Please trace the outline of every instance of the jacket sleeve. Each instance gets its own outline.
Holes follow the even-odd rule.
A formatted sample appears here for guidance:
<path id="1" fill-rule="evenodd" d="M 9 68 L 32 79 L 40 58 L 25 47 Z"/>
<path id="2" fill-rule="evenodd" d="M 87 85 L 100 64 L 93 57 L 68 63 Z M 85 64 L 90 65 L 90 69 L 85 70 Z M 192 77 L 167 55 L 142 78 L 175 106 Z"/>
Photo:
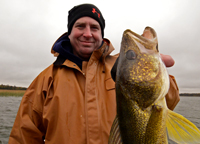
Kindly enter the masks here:
<path id="1" fill-rule="evenodd" d="M 39 77 L 37 77 L 32 83 L 26 91 L 23 97 L 22 98 L 20 106 L 9 138 L 9 144 L 43 144 L 44 142 L 44 135 L 45 131 L 43 125 L 42 118 L 43 104 L 45 97 L 45 93 L 43 89 L 43 78 Z"/>
<path id="2" fill-rule="evenodd" d="M 166 99 L 167 105 L 170 110 L 174 110 L 174 109 L 180 100 L 179 91 L 179 89 L 175 79 L 174 77 L 175 76 L 169 75 L 170 83 L 170 87 L 168 92 L 165 97 L 166 97 Z"/>

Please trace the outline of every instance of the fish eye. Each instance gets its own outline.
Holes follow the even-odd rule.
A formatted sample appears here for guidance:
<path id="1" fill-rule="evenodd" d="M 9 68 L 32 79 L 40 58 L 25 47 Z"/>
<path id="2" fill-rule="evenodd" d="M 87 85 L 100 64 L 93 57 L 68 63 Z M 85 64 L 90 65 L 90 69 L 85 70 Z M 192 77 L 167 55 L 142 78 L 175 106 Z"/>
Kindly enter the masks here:
<path id="1" fill-rule="evenodd" d="M 128 60 L 132 60 L 136 59 L 136 53 L 132 50 L 128 50 L 126 53 L 126 57 Z"/>

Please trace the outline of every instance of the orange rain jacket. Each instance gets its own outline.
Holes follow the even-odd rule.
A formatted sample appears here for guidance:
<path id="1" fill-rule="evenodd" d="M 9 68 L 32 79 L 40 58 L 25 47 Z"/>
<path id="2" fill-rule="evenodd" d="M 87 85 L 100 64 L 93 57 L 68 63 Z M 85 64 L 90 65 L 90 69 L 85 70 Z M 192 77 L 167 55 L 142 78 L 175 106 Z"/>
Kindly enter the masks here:
<path id="1" fill-rule="evenodd" d="M 40 144 L 44 143 L 44 139 L 46 144 L 107 144 L 112 123 L 116 115 L 116 107 L 115 84 L 111 77 L 110 71 L 118 55 L 112 57 L 110 54 L 114 49 L 111 43 L 106 39 L 104 39 L 104 43 L 100 49 L 94 51 L 89 61 L 83 61 L 82 66 L 82 70 L 74 63 L 67 59 L 60 65 L 53 64 L 40 73 L 28 88 L 23 97 L 9 138 L 9 144 Z M 171 86 L 167 97 L 169 97 L 167 102 L 172 110 L 175 107 L 179 100 L 178 88 L 173 77 L 170 76 L 170 80 Z"/>

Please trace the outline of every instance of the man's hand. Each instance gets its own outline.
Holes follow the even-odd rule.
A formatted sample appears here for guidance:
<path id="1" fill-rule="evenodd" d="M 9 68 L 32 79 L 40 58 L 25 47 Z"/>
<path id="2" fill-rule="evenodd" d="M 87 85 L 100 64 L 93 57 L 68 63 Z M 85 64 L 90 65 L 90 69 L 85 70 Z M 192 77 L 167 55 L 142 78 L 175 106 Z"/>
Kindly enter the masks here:
<path id="1" fill-rule="evenodd" d="M 173 58 L 172 57 L 168 55 L 160 54 L 162 60 L 166 66 L 167 67 L 172 67 L 173 66 L 175 62 Z"/>

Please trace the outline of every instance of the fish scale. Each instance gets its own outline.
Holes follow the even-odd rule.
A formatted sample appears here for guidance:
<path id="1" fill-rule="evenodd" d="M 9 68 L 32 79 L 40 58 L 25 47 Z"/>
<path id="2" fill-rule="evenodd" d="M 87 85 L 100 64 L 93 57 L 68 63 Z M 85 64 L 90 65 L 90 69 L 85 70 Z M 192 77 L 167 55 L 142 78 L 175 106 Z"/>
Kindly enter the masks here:
<path id="1" fill-rule="evenodd" d="M 150 40 L 129 30 L 124 31 L 121 44 L 120 55 L 114 67 L 116 67 L 116 73 L 111 73 L 113 78 L 114 78 L 116 89 L 117 114 L 112 126 L 108 144 L 168 144 L 167 133 L 169 138 L 178 143 L 200 143 L 200 132 L 198 128 L 184 117 L 168 109 L 166 104 L 165 95 L 167 94 L 169 86 L 169 77 L 165 66 L 160 57 L 156 32 L 151 27 L 146 27 L 144 31 L 149 32 Z"/>

